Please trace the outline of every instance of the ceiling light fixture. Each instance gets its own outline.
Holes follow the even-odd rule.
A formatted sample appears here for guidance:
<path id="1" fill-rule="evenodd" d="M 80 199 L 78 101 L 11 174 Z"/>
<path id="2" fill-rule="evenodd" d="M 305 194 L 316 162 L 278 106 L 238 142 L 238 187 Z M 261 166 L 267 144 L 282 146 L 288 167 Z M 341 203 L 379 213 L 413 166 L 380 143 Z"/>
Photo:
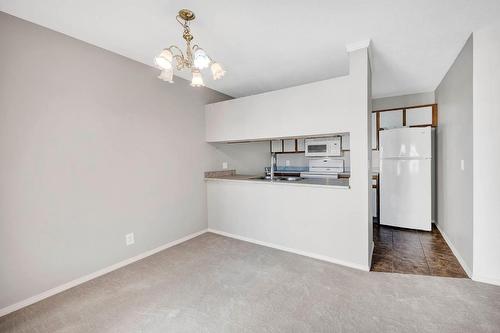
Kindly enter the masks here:
<path id="1" fill-rule="evenodd" d="M 164 81 L 173 83 L 173 73 L 174 61 L 177 70 L 181 70 L 186 69 L 191 71 L 192 77 L 191 86 L 196 87 L 204 86 L 201 70 L 210 67 L 214 81 L 224 77 L 225 72 L 220 64 L 212 60 L 204 50 L 197 45 L 191 46 L 191 42 L 194 38 L 190 31 L 189 23 L 195 19 L 195 15 L 191 10 L 185 9 L 181 9 L 175 19 L 183 26 L 183 37 L 186 42 L 186 53 L 184 54 L 180 48 L 174 45 L 164 49 L 159 55 L 155 57 L 155 63 L 161 72 L 158 78 Z"/>

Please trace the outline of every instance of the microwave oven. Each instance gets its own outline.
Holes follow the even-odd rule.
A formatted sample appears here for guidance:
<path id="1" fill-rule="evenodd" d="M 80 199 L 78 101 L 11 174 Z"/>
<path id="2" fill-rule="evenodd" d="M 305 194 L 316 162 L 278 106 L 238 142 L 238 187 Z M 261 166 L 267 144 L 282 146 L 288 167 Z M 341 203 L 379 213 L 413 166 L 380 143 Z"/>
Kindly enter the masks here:
<path id="1" fill-rule="evenodd" d="M 320 157 L 337 156 L 341 156 L 341 137 L 332 137 L 328 138 L 305 139 L 305 157 Z"/>

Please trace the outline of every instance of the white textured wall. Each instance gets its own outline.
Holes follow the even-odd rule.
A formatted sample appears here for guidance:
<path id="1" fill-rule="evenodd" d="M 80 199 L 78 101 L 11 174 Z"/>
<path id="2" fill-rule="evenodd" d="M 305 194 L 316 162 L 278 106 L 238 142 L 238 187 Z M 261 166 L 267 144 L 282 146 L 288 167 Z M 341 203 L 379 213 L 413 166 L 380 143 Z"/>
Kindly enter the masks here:
<path id="1" fill-rule="evenodd" d="M 471 274 L 473 266 L 473 196 L 472 192 L 473 180 L 473 134 L 472 130 L 473 114 L 473 42 L 471 37 L 467 42 L 436 90 L 436 98 L 439 109 L 439 125 L 437 129 L 437 200 L 438 224 L 441 230 L 452 244 L 464 267 Z M 461 171 L 461 160 L 464 160 L 465 170 Z"/>
<path id="2" fill-rule="evenodd" d="M 474 139 L 473 146 L 474 168 L 473 173 L 474 181 L 473 185 L 474 219 L 473 235 L 474 233 L 474 278 L 478 280 L 500 284 L 500 174 L 499 170 L 500 162 L 500 132 L 499 128 L 500 118 L 500 25 L 474 33 L 473 78 L 474 93 L 473 134 Z"/>
<path id="3" fill-rule="evenodd" d="M 0 14 L 0 308 L 22 300 L 130 257 L 206 228 L 206 195 L 203 177 L 205 162 L 210 156 L 211 147 L 204 142 L 204 104 L 228 98 L 208 89 L 192 89 L 185 80 L 178 79 L 173 85 L 157 80 L 157 70 L 66 36 L 4 14 Z M 125 247 L 124 234 L 135 232 L 136 245 Z"/>
<path id="4" fill-rule="evenodd" d="M 426 93 L 421 93 L 405 95 L 396 96 L 372 99 L 372 110 L 381 110 L 412 106 L 420 105 L 431 104 L 435 103 L 435 96 L 434 92 L 424 92 Z"/>
<path id="5" fill-rule="evenodd" d="M 255 175 L 264 173 L 264 168 L 270 166 L 270 145 L 269 141 L 263 141 L 259 142 L 235 143 L 222 143 L 210 144 L 212 148 L 211 164 L 207 170 L 222 170 L 222 163 L 227 161 L 228 169 L 236 169 L 238 174 Z"/>

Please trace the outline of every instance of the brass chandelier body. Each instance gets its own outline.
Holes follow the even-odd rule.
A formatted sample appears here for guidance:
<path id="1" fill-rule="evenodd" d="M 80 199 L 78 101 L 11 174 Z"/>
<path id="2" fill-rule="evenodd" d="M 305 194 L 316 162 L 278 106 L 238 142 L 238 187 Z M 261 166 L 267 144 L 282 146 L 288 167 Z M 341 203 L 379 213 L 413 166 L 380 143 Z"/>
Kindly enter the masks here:
<path id="1" fill-rule="evenodd" d="M 202 48 L 197 45 L 191 46 L 191 43 L 194 37 L 191 33 L 190 26 L 190 22 L 196 18 L 195 13 L 187 9 L 181 9 L 176 17 L 176 19 L 183 28 L 183 38 L 186 43 L 186 49 L 185 53 L 178 47 L 174 45 L 164 49 L 155 59 L 156 65 L 162 70 L 159 79 L 173 83 L 173 65 L 178 70 L 191 70 L 192 76 L 191 86 L 204 86 L 203 79 L 201 75 L 201 70 L 210 66 L 214 80 L 222 78 L 225 73 L 220 64 L 212 60 Z"/>

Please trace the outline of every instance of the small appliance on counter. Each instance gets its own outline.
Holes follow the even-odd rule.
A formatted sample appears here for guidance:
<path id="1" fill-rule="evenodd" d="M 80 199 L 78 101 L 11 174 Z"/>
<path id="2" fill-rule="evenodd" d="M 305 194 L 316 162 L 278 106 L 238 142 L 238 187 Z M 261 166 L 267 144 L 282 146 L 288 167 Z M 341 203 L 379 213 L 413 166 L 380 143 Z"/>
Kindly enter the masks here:
<path id="1" fill-rule="evenodd" d="M 321 158 L 309 159 L 309 171 L 305 172 L 301 172 L 300 175 L 303 178 L 338 178 L 338 174 L 344 172 L 344 160 L 340 159 Z"/>

